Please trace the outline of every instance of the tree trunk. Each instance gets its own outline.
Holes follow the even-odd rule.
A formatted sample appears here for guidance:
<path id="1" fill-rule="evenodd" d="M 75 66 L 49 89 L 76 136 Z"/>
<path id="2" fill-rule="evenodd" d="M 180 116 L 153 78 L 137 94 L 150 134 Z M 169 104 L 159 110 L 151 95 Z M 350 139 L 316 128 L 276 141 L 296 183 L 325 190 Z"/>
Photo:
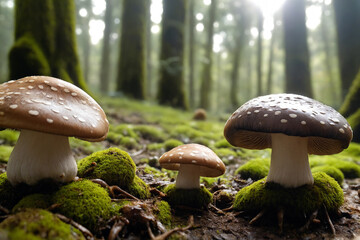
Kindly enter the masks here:
<path id="1" fill-rule="evenodd" d="M 113 18 L 112 14 L 113 4 L 113 0 L 106 0 L 106 9 L 104 19 L 105 24 L 104 35 L 102 42 L 103 42 L 102 49 L 101 65 L 100 72 L 100 89 L 103 94 L 107 93 L 109 89 L 110 59 L 110 38 L 113 26 Z"/>
<path id="2" fill-rule="evenodd" d="M 158 100 L 160 104 L 168 105 L 179 108 L 185 109 L 188 107 L 185 99 L 183 73 L 184 49 L 184 32 L 185 18 L 186 0 L 163 0 L 163 6 L 162 30 L 161 37 L 161 51 L 160 60 L 161 64 L 160 71 L 160 75 L 158 93 Z"/>
<path id="3" fill-rule="evenodd" d="M 305 23 L 305 0 L 288 0 L 284 2 L 283 11 L 284 39 L 285 51 L 286 85 L 286 92 L 291 93 L 295 93 L 311 97 L 313 96 L 311 82 L 309 63 L 309 53 L 307 41 L 307 31 Z"/>
<path id="4" fill-rule="evenodd" d="M 274 27 L 272 31 L 272 34 L 270 42 L 270 47 L 269 45 L 270 50 L 269 57 L 268 68 L 267 81 L 266 92 L 267 94 L 271 94 L 272 93 L 273 81 L 273 68 L 274 54 L 275 44 L 278 36 L 277 35 L 277 27 L 276 22 L 277 18 L 278 17 L 274 16 Z"/>
<path id="5" fill-rule="evenodd" d="M 348 117 L 353 114 L 359 109 L 360 109 L 360 71 L 358 71 L 358 73 L 352 84 L 348 93 L 346 97 L 342 106 L 339 111 L 344 117 Z"/>
<path id="6" fill-rule="evenodd" d="M 262 57 L 263 53 L 262 46 L 262 42 L 263 22 L 263 17 L 262 13 L 260 9 L 258 9 L 257 14 L 257 27 L 258 31 L 257 48 L 257 94 L 258 96 L 262 95 Z"/>
<path id="7" fill-rule="evenodd" d="M 10 79 L 16 79 L 31 75 L 47 75 L 57 77 L 74 84 L 86 90 L 86 85 L 83 79 L 78 58 L 75 37 L 75 6 L 73 1 L 69 0 L 64 0 L 60 1 L 54 0 L 16 0 L 15 5 L 15 41 L 9 53 L 9 57 Z M 43 14 L 34 14 L 34 12 L 40 12 Z"/>
<path id="8" fill-rule="evenodd" d="M 207 37 L 207 41 L 205 51 L 205 57 L 206 61 L 204 65 L 202 76 L 201 88 L 200 93 L 200 107 L 207 109 L 211 108 L 210 107 L 210 103 L 212 87 L 212 80 L 213 50 L 213 42 L 214 28 L 214 24 L 216 16 L 217 0 L 212 0 L 211 2 L 209 16 Z"/>
<path id="9" fill-rule="evenodd" d="M 83 55 L 83 67 L 84 77 L 85 81 L 89 82 L 89 78 L 91 70 L 90 64 L 91 48 L 91 39 L 89 31 L 90 27 L 89 26 L 90 20 L 91 20 L 93 16 L 92 11 L 92 1 L 84 1 L 84 6 L 87 11 L 87 16 L 83 18 L 82 27 L 83 25 L 82 40 L 82 44 L 81 44 Z"/>
<path id="10" fill-rule="evenodd" d="M 195 4 L 195 0 L 190 0 L 189 11 L 189 104 L 192 109 L 195 105 L 195 92 L 194 88 L 195 68 L 195 50 L 196 52 L 195 43 L 196 45 L 195 38 L 195 27 L 196 23 L 195 16 L 195 8 L 194 10 Z"/>
<path id="11" fill-rule="evenodd" d="M 357 0 L 334 0 L 333 5 L 335 13 L 336 26 L 337 30 L 338 54 L 342 87 L 342 97 L 344 98 L 347 94 L 352 83 L 359 69 L 360 65 L 360 31 L 357 30 L 360 25 L 360 2 Z"/>
<path id="12" fill-rule="evenodd" d="M 147 1 L 147 5 L 146 18 L 146 38 L 147 36 L 146 43 L 146 68 L 147 66 L 146 73 L 146 95 L 149 99 L 153 98 L 152 93 L 152 87 L 153 83 L 152 78 L 152 67 L 153 69 L 152 56 L 153 46 L 152 42 L 153 42 L 152 38 L 152 34 L 151 30 L 152 24 L 150 9 L 151 5 L 151 1 Z"/>
<path id="13" fill-rule="evenodd" d="M 122 26 L 119 63 L 117 79 L 117 91 L 120 91 L 127 96 L 138 99 L 145 99 L 146 59 L 145 53 L 146 49 L 146 22 L 147 0 L 124 0 L 123 3 Z"/>

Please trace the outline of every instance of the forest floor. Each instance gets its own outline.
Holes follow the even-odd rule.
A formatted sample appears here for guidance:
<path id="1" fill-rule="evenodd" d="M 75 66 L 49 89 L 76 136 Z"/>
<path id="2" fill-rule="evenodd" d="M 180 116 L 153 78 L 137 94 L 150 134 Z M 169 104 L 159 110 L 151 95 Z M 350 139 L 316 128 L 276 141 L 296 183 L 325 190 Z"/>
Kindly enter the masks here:
<path id="1" fill-rule="evenodd" d="M 153 188 L 160 189 L 164 186 L 175 181 L 176 173 L 161 169 L 157 161 L 160 156 L 174 145 L 174 139 L 179 143 L 198 143 L 210 147 L 226 163 L 226 174 L 216 179 L 202 178 L 200 182 L 214 194 L 214 202 L 206 209 L 195 209 L 187 207 L 178 207 L 172 209 L 173 222 L 167 230 L 180 226 L 186 226 L 191 215 L 195 220 L 189 229 L 184 229 L 171 237 L 175 239 L 334 239 L 352 239 L 360 235 L 360 178 L 346 179 L 342 186 L 345 198 L 345 202 L 337 215 L 330 216 L 337 235 L 333 235 L 330 226 L 325 217 L 321 214 L 311 222 L 308 228 L 298 231 L 305 222 L 297 223 L 289 221 L 289 213 L 285 213 L 283 232 L 278 231 L 276 212 L 266 215 L 255 224 L 249 224 L 250 220 L 258 213 L 238 212 L 230 209 L 222 210 L 230 207 L 235 194 L 242 188 L 252 183 L 252 179 L 242 179 L 234 173 L 237 168 L 248 161 L 255 158 L 268 158 L 271 150 L 261 150 L 254 151 L 232 147 L 225 141 L 222 132 L 228 115 L 220 116 L 208 116 L 206 121 L 193 121 L 193 113 L 162 107 L 145 102 L 140 102 L 123 99 L 102 99 L 101 103 L 107 114 L 110 124 L 110 131 L 107 139 L 100 143 L 91 143 L 71 138 L 71 146 L 77 159 L 81 159 L 94 152 L 112 147 L 118 147 L 128 152 L 136 164 L 137 168 L 137 175 Z M 1 145 L 7 149 L 8 153 L 0 154 L 0 174 L 5 171 L 7 155 L 17 140 L 0 133 Z M 147 231 L 131 229 L 120 233 L 121 239 L 143 239 L 149 237 Z M 221 190 L 225 190 L 231 195 L 230 199 L 219 199 L 216 194 Z M 351 156 L 345 153 L 346 158 L 359 164 L 360 156 Z M 152 199 L 162 197 L 161 192 L 154 191 L 152 195 Z M 108 235 L 98 236 L 98 238 L 107 239 Z M 143 202 L 150 205 L 152 200 L 147 200 Z M 354 144 L 355 148 L 360 147 Z M 160 234 L 161 230 L 155 233 Z"/>

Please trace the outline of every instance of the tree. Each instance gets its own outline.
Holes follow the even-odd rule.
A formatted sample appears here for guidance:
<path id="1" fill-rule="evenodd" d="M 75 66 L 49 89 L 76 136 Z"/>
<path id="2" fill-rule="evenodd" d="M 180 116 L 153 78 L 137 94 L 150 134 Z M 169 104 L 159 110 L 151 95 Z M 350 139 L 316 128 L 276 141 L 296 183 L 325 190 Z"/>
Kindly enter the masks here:
<path id="1" fill-rule="evenodd" d="M 161 36 L 161 48 L 160 59 L 161 63 L 159 84 L 158 91 L 158 100 L 160 104 L 170 105 L 174 107 L 186 109 L 187 107 L 184 90 L 183 70 L 184 52 L 184 32 L 185 18 L 186 0 L 164 0 L 163 3 L 162 31 Z"/>
<path id="2" fill-rule="evenodd" d="M 340 72 L 342 85 L 342 97 L 345 97 L 359 69 L 360 65 L 360 33 L 357 29 L 360 25 L 360 2 L 357 0 L 348 0 L 344 1 L 340 0 L 334 0 L 333 5 L 335 13 L 335 19 L 337 32 L 338 50 L 338 56 L 340 68 Z"/>
<path id="3" fill-rule="evenodd" d="M 272 93 L 273 81 L 273 69 L 274 55 L 275 45 L 277 41 L 278 36 L 277 23 L 277 21 L 278 17 L 276 13 L 273 20 L 274 26 L 274 27 L 272 31 L 272 34 L 270 42 L 270 47 L 269 45 L 270 50 L 268 64 L 268 69 L 267 80 L 266 92 L 267 94 L 271 94 Z"/>
<path id="4" fill-rule="evenodd" d="M 206 61 L 204 64 L 204 66 L 202 74 L 202 78 L 200 94 L 200 107 L 207 109 L 209 109 L 210 105 L 210 100 L 212 88 L 212 84 L 213 78 L 212 80 L 213 50 L 213 42 L 214 28 L 214 24 L 216 16 L 217 0 L 212 0 L 211 3 L 209 10 L 209 15 L 207 31 L 207 42 L 205 48 L 205 57 Z"/>
<path id="5" fill-rule="evenodd" d="M 11 47 L 13 40 L 13 17 L 12 8 L 9 7 L 4 4 L 0 1 L 0 38 L 1 45 L 0 50 L 0 82 L 4 82 L 8 77 L 7 62 L 6 60 L 9 48 Z"/>
<path id="6" fill-rule="evenodd" d="M 113 23 L 112 8 L 113 10 L 113 0 L 106 0 L 106 8 L 104 17 L 105 27 L 104 32 L 104 36 L 102 42 L 102 54 L 101 58 L 100 79 L 100 88 L 101 92 L 106 94 L 108 92 L 109 88 L 109 81 L 110 75 L 109 77 L 110 69 L 110 36 L 112 31 Z"/>
<path id="7" fill-rule="evenodd" d="M 117 91 L 121 91 L 127 96 L 139 99 L 145 99 L 146 59 L 145 55 L 146 47 L 146 20 L 147 0 L 124 0 L 123 3 L 120 49 L 120 54 L 117 77 Z"/>
<path id="8" fill-rule="evenodd" d="M 189 14 L 189 28 L 188 26 L 189 34 L 189 85 L 189 103 L 190 107 L 194 107 L 195 105 L 195 88 L 194 84 L 195 72 L 195 50 L 196 52 L 195 43 L 196 45 L 195 36 L 195 26 L 196 22 L 195 17 L 195 1 L 197 0 L 190 0 L 189 8 L 188 12 Z"/>
<path id="9" fill-rule="evenodd" d="M 47 75 L 57 77 L 73 83 L 81 88 L 86 89 L 86 85 L 83 79 L 79 63 L 76 49 L 75 32 L 75 9 L 74 2 L 70 0 L 59 1 L 53 0 L 15 0 L 15 41 L 9 53 L 9 57 L 10 79 L 16 79 L 31 75 Z M 34 14 L 34 12 L 40 12 L 43 14 Z"/>
<path id="10" fill-rule="evenodd" d="M 301 94 L 310 97 L 313 95 L 312 91 L 309 62 L 309 53 L 307 41 L 307 31 L 305 23 L 305 0 L 288 0 L 284 2 L 283 11 L 284 40 L 285 52 L 285 62 L 286 84 L 286 92 Z"/>
<path id="11" fill-rule="evenodd" d="M 258 31 L 257 46 L 257 72 L 257 94 L 258 96 L 262 95 L 262 57 L 263 53 L 262 46 L 262 41 L 263 23 L 264 21 L 262 13 L 260 9 L 257 9 L 257 27 Z"/>

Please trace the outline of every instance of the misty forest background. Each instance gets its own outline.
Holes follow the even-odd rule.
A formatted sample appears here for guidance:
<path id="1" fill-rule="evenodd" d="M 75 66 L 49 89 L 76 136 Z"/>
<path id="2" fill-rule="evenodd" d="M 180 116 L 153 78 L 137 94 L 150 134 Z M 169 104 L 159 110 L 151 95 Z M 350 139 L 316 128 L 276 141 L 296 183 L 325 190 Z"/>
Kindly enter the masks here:
<path id="1" fill-rule="evenodd" d="M 187 110 L 202 108 L 215 114 L 230 113 L 248 100 L 259 95 L 284 92 L 302 94 L 316 99 L 339 110 L 348 120 L 354 131 L 354 139 L 360 142 L 360 30 L 360 1 L 355 0 L 162 0 L 8 0 L 0 0 L 0 82 L 32 75 L 49 75 L 69 81 L 97 96 L 114 96 L 144 100 Z"/>

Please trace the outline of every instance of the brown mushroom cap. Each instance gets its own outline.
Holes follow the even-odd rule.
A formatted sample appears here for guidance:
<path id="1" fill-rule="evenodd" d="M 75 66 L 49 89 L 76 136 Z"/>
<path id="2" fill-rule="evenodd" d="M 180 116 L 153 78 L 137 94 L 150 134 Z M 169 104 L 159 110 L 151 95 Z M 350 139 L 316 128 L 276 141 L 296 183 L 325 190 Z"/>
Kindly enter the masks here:
<path id="1" fill-rule="evenodd" d="M 313 154 L 324 155 L 337 153 L 348 147 L 352 139 L 352 130 L 345 118 L 342 115 L 332 108 L 308 97 L 294 94 L 273 94 L 255 98 L 247 102 L 236 110 L 230 117 L 227 122 L 224 129 L 224 136 L 232 145 L 252 149 L 262 149 L 271 147 L 271 133 L 280 133 L 291 136 L 308 137 L 308 153 Z"/>
<path id="2" fill-rule="evenodd" d="M 210 149 L 205 146 L 198 144 L 185 144 L 180 146 L 176 147 L 162 155 L 159 160 L 160 165 L 166 169 L 173 170 L 179 170 L 181 164 L 191 164 L 195 165 L 200 166 L 200 176 L 215 177 L 222 175 L 225 171 L 225 165 L 217 155 Z"/>
<path id="3" fill-rule="evenodd" d="M 43 132 L 57 135 L 72 136 L 90 141 L 102 141 L 106 136 L 109 125 L 104 112 L 97 102 L 81 89 L 70 83 L 56 78 L 44 76 L 33 76 L 7 82 L 0 85 L 0 127 L 5 128 L 24 129 Z"/>

